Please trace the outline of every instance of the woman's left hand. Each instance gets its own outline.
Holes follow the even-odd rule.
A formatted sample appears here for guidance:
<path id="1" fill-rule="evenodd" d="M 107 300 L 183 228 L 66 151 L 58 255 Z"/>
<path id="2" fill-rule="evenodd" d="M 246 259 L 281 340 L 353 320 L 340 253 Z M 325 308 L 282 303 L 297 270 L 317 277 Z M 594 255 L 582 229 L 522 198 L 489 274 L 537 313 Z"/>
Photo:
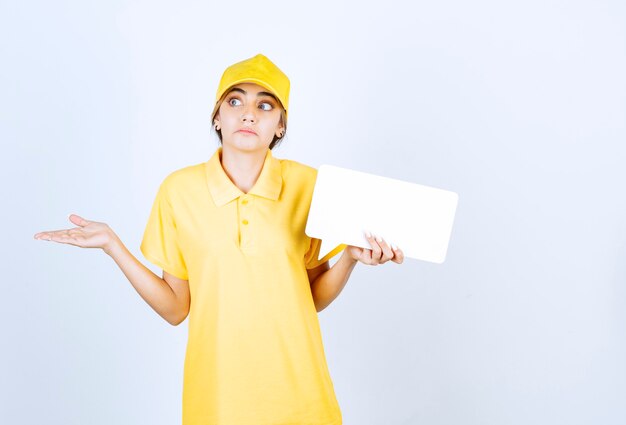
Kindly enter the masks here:
<path id="1" fill-rule="evenodd" d="M 356 260 L 369 265 L 376 265 L 383 264 L 390 260 L 399 264 L 403 263 L 404 255 L 398 247 L 394 250 L 383 238 L 372 234 L 368 236 L 368 231 L 365 235 L 370 244 L 372 249 L 363 248 L 351 245 L 348 245 L 345 250 L 352 259 Z"/>

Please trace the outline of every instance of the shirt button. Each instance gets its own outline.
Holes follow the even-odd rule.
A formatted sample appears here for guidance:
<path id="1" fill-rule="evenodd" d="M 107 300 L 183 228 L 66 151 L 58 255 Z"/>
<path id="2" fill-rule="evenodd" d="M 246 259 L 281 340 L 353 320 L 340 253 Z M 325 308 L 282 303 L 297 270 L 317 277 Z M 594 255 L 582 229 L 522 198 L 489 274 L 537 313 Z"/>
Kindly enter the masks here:
<path id="1" fill-rule="evenodd" d="M 244 219 L 243 221 L 242 219 L 242 223 L 245 225 L 249 224 L 248 223 L 248 220 Z"/>
<path id="2" fill-rule="evenodd" d="M 243 199 L 242 201 L 242 205 L 243 203 L 244 205 L 248 203 L 248 200 L 247 199 Z"/>

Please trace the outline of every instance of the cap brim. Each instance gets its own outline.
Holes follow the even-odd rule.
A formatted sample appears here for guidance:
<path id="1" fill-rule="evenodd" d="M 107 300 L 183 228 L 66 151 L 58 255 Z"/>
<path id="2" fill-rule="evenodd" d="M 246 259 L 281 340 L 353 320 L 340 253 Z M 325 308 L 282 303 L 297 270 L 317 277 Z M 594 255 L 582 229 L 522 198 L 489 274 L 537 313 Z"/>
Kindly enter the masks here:
<path id="1" fill-rule="evenodd" d="M 253 78 L 246 78 L 244 79 L 236 80 L 224 89 L 223 94 L 219 97 L 221 98 L 216 100 L 211 116 L 212 121 L 218 109 L 218 106 L 226 93 L 234 86 L 241 83 L 247 82 L 251 82 L 259 85 L 265 88 L 273 93 L 281 104 L 281 107 L 286 110 L 282 102 L 276 93 L 277 92 L 272 86 L 261 80 Z"/>

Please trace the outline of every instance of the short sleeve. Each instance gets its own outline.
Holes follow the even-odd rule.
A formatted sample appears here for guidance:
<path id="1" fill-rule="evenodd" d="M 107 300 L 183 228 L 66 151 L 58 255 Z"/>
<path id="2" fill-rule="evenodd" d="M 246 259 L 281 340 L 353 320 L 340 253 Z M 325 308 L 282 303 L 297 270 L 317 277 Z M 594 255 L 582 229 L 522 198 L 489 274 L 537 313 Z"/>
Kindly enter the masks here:
<path id="1" fill-rule="evenodd" d="M 172 212 L 172 208 L 167 195 L 166 185 L 164 181 L 160 186 L 152 206 L 141 244 L 140 249 L 146 259 L 160 267 L 167 272 L 181 279 L 188 280 L 188 274 L 185 262 L 179 244 L 177 233 L 176 222 Z"/>
<path id="2" fill-rule="evenodd" d="M 344 250 L 348 246 L 345 244 L 341 244 L 333 249 L 321 259 L 318 259 L 319 253 L 321 246 L 321 240 L 317 238 L 311 238 L 310 246 L 308 251 L 305 255 L 305 263 L 306 269 L 311 269 L 316 267 L 322 264 L 339 253 Z"/>

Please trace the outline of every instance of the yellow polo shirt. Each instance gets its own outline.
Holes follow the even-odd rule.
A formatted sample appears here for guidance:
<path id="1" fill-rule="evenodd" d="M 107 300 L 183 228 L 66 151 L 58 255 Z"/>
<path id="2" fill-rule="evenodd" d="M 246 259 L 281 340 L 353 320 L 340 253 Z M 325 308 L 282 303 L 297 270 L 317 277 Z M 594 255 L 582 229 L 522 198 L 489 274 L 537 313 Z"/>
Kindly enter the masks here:
<path id="1" fill-rule="evenodd" d="M 246 194 L 233 184 L 221 166 L 221 146 L 208 161 L 171 172 L 161 183 L 151 210 L 140 248 L 146 259 L 173 275 L 189 281 L 191 301 L 188 323 L 188 338 L 184 369 L 182 425 L 338 425 L 343 421 L 326 361 L 317 313 L 314 304 L 306 269 L 316 267 L 345 249 L 344 243 L 318 261 L 320 240 L 304 233 L 317 174 L 317 169 L 292 160 L 274 158 L 268 148 L 260 176 L 251 190 Z"/>

